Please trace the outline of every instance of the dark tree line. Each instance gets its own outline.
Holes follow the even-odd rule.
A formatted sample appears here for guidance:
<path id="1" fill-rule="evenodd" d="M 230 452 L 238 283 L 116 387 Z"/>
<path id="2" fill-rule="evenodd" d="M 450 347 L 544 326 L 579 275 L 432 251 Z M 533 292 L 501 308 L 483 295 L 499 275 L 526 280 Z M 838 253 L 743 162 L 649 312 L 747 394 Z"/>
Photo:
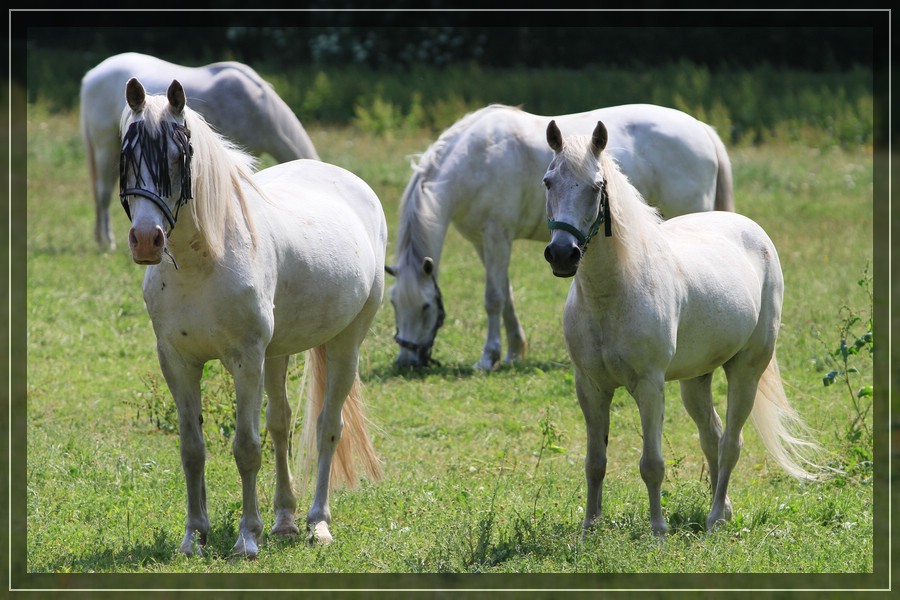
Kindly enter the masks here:
<path id="1" fill-rule="evenodd" d="M 134 49 L 188 64 L 222 59 L 223 53 L 236 60 L 275 68 L 301 64 L 363 64 L 375 69 L 406 68 L 415 65 L 437 67 L 470 62 L 493 68 L 605 66 L 626 68 L 659 66 L 684 60 L 713 69 L 753 68 L 763 64 L 814 71 L 843 70 L 857 65 L 872 66 L 885 51 L 878 48 L 877 28 L 887 26 L 887 13 L 856 11 L 794 12 L 690 11 L 569 12 L 401 10 L 379 11 L 270 11 L 248 12 L 220 10 L 216 11 L 99 12 L 21 13 L 13 15 L 30 22 L 25 43 L 32 48 L 63 48 L 106 55 Z M 420 7 L 440 8 L 441 2 L 419 3 Z"/>

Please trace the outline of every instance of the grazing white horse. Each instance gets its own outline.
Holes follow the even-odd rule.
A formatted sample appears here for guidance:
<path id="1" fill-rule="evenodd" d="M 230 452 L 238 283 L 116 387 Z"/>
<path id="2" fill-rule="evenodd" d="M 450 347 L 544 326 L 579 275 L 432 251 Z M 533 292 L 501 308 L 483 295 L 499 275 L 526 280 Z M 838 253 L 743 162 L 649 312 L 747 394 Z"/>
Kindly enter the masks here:
<path id="1" fill-rule="evenodd" d="M 437 277 L 445 236 L 451 223 L 474 246 L 485 267 L 484 305 L 487 316 L 487 334 L 477 369 L 493 369 L 501 359 L 501 319 L 507 342 L 506 361 L 518 360 L 526 352 L 526 336 L 515 311 L 512 288 L 508 275 L 513 239 L 549 240 L 544 211 L 544 193 L 538 181 L 553 155 L 545 143 L 545 130 L 550 118 L 502 105 L 491 105 L 465 116 L 443 133 L 422 155 L 402 196 L 395 262 L 387 271 L 397 278 L 390 292 L 396 320 L 397 365 L 423 367 L 432 363 L 431 352 L 445 313 Z M 712 127 L 680 111 L 655 105 L 632 104 L 555 117 L 563 131 L 588 135 L 598 120 L 605 121 L 614 141 L 609 150 L 625 174 L 650 203 L 658 207 L 666 218 L 697 211 L 734 210 L 731 165 L 725 146 Z"/>
<path id="2" fill-rule="evenodd" d="M 119 118 L 125 106 L 121 91 L 131 76 L 140 79 L 149 93 L 163 94 L 173 78 L 178 79 L 185 88 L 192 107 L 223 135 L 258 156 L 266 152 L 279 162 L 303 158 L 319 159 L 310 137 L 295 115 L 269 84 L 247 65 L 232 61 L 215 63 L 199 67 L 177 65 L 152 56 L 130 52 L 111 56 L 87 72 L 82 79 L 80 93 L 80 117 L 95 205 L 96 216 L 94 233 L 97 244 L 103 250 L 116 248 L 109 218 L 109 206 L 117 176 L 120 145 Z"/>
<path id="3" fill-rule="evenodd" d="M 610 404 L 615 390 L 624 386 L 636 401 L 641 416 L 643 444 L 639 470 L 648 490 L 652 532 L 662 536 L 668 529 L 661 509 L 661 485 L 665 474 L 661 447 L 665 381 L 679 380 L 683 405 L 698 427 L 701 447 L 708 463 L 713 497 L 706 523 L 708 531 L 733 515 L 727 489 L 742 446 L 742 429 L 749 415 L 772 458 L 791 475 L 800 478 L 815 478 L 808 452 L 818 446 L 803 435 L 806 428 L 786 398 L 774 353 L 781 319 L 784 283 L 776 248 L 760 225 L 734 212 L 704 212 L 663 220 L 656 209 L 647 205 L 605 150 L 610 134 L 600 121 L 591 136 L 563 136 L 553 120 L 545 134 L 554 156 L 542 180 L 546 190 L 546 212 L 552 235 L 544 255 L 557 277 L 574 277 L 566 303 L 563 326 L 568 353 L 574 365 L 576 392 L 588 430 L 586 459 L 587 505 L 582 530 L 588 531 L 601 514 L 601 492 L 606 470 Z M 712 373 L 721 365 L 728 380 L 725 429 L 714 407 L 711 391 Z"/>
<path id="4" fill-rule="evenodd" d="M 261 463 L 260 420 L 264 389 L 267 396 L 266 427 L 275 447 L 274 535 L 298 534 L 294 515 L 296 503 L 288 460 L 291 414 L 285 387 L 289 356 L 306 350 L 310 392 L 302 435 L 304 448 L 312 446 L 314 424 L 318 466 L 314 498 L 305 521 L 315 540 L 330 542 L 329 488 L 334 483 L 358 481 L 353 456 L 358 455 L 370 478 L 377 481 L 382 471 L 367 432 L 358 371 L 359 350 L 383 298 L 387 228 L 380 200 L 364 181 L 344 169 L 318 161 L 304 159 L 283 163 L 253 174 L 254 159 L 212 130 L 202 117 L 186 105 L 185 93 L 179 81 L 173 81 L 164 95 L 148 95 L 137 78 L 126 85 L 127 106 L 122 113 L 120 198 L 132 224 L 127 236 L 133 261 L 147 266 L 142 291 L 156 336 L 159 363 L 178 410 L 181 457 L 187 486 L 187 519 L 181 552 L 191 555 L 196 542 L 203 546 L 210 528 L 206 504 L 200 384 L 204 363 L 218 358 L 234 378 L 236 413 L 233 452 L 242 483 L 243 512 L 233 552 L 250 558 L 257 555 L 263 528 L 257 502 L 257 476 Z"/>

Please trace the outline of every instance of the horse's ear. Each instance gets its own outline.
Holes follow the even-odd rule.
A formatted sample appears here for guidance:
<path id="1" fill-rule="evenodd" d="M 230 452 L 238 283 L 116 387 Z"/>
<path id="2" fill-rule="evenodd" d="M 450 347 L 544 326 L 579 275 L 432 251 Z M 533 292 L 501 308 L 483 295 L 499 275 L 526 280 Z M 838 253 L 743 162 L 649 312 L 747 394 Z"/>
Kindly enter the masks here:
<path id="1" fill-rule="evenodd" d="M 396 270 L 394 266 L 389 265 L 385 264 L 384 267 L 385 272 L 390 275 L 396 277 Z"/>
<path id="2" fill-rule="evenodd" d="M 167 98 L 175 114 L 180 114 L 183 110 L 186 104 L 185 94 L 182 85 L 177 80 L 173 80 L 167 91 Z"/>
<path id="3" fill-rule="evenodd" d="M 600 152 L 606 147 L 608 140 L 608 133 L 606 128 L 602 121 L 598 121 L 592 135 L 591 146 L 592 151 L 595 156 L 599 156 Z"/>
<path id="4" fill-rule="evenodd" d="M 137 78 L 132 77 L 126 84 L 126 101 L 131 110 L 137 112 L 143 109 L 145 101 L 146 95 L 144 88 Z"/>
<path id="5" fill-rule="evenodd" d="M 425 274 L 430 276 L 434 270 L 434 260 L 430 257 L 424 258 L 422 267 Z"/>
<path id="6" fill-rule="evenodd" d="M 562 150 L 563 142 L 561 133 L 557 125 L 554 120 L 551 120 L 547 129 L 547 140 L 549 145 L 557 154 Z"/>

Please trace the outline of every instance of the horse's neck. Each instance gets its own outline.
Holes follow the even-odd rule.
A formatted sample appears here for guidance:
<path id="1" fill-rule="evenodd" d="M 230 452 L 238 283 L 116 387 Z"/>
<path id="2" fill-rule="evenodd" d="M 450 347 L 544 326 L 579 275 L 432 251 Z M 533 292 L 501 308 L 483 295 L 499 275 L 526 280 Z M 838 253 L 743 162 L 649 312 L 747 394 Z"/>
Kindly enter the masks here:
<path id="1" fill-rule="evenodd" d="M 443 246 L 456 206 L 456 197 L 452 194 L 440 195 L 440 201 L 429 202 L 427 212 L 419 209 L 410 212 L 402 226 L 402 230 L 399 239 L 403 246 L 398 248 L 398 256 L 405 256 L 410 263 L 417 263 L 416 266 L 420 265 L 422 259 L 429 257 L 433 259 L 435 267 L 439 265 Z M 420 195 L 418 202 L 427 202 Z"/>
<path id="2" fill-rule="evenodd" d="M 196 225 L 189 206 L 185 205 L 181 211 L 175 228 L 171 231 L 167 241 L 167 246 L 170 256 L 162 258 L 164 262 L 168 260 L 176 265 L 181 272 L 189 272 L 195 269 L 206 270 L 212 261 L 206 249 L 202 234 Z"/>
<path id="3" fill-rule="evenodd" d="M 591 241 L 580 262 L 576 276 L 579 285 L 590 291 L 590 296 L 617 297 L 622 293 L 625 279 L 625 275 L 621 267 L 619 254 L 620 250 L 615 244 L 611 238 L 605 237 L 601 228 L 601 233 Z"/>
<path id="4" fill-rule="evenodd" d="M 633 203 L 642 202 L 639 198 L 628 195 L 637 192 L 623 177 L 610 182 L 610 200 L 611 236 L 607 237 L 603 226 L 591 241 L 582 259 L 578 272 L 584 286 L 593 290 L 594 295 L 609 297 L 620 297 L 633 289 L 640 287 L 645 276 L 656 267 L 651 264 L 660 254 L 660 242 L 657 224 L 649 213 L 645 214 Z"/>

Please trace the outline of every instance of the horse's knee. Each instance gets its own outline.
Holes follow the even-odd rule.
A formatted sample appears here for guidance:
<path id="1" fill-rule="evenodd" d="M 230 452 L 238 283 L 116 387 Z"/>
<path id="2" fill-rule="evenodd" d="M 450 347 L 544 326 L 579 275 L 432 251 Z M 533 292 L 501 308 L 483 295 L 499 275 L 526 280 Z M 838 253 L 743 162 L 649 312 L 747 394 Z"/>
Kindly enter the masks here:
<path id="1" fill-rule="evenodd" d="M 232 443 L 234 458 L 240 470 L 258 470 L 261 465 L 261 443 L 258 436 L 247 433 L 237 432 Z"/>
<path id="2" fill-rule="evenodd" d="M 665 471 L 665 465 L 664 460 L 660 457 L 642 457 L 640 461 L 640 473 L 645 483 L 660 483 L 664 479 Z"/>

